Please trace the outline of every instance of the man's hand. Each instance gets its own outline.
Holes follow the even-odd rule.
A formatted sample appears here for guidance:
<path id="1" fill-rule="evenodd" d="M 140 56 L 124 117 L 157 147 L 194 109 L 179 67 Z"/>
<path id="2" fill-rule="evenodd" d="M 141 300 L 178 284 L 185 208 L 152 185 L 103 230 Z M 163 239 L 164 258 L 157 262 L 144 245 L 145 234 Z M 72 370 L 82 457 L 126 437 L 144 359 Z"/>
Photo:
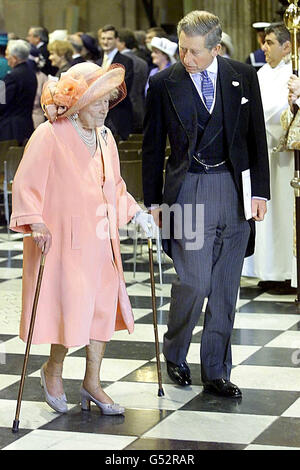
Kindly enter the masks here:
<path id="1" fill-rule="evenodd" d="M 298 98 L 300 94 L 300 78 L 293 74 L 290 78 L 288 82 L 288 88 L 290 93 L 296 95 Z"/>
<path id="2" fill-rule="evenodd" d="M 256 221 L 260 221 L 264 220 L 264 217 L 267 211 L 267 205 L 265 200 L 257 199 L 253 198 L 252 201 L 252 218 Z"/>
<path id="3" fill-rule="evenodd" d="M 52 236 L 45 224 L 41 223 L 35 223 L 30 225 L 30 227 L 32 231 L 32 237 L 37 245 L 42 251 L 44 255 L 47 255 L 50 249 L 52 242 Z"/>

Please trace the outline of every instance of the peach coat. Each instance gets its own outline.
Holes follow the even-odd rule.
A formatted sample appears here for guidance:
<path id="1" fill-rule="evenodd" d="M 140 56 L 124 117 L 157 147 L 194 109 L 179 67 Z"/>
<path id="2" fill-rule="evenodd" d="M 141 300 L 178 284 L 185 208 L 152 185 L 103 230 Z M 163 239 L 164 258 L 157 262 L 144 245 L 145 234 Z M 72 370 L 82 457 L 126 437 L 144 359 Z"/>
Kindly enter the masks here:
<path id="1" fill-rule="evenodd" d="M 102 240 L 110 238 L 114 264 L 118 272 L 119 286 L 117 298 L 117 311 L 112 313 L 115 317 L 115 330 L 127 329 L 130 334 L 133 330 L 133 315 L 125 284 L 122 266 L 118 228 L 127 223 L 141 207 L 126 190 L 126 185 L 121 177 L 117 147 L 110 130 L 106 128 L 107 134 L 105 139 L 97 132 L 102 150 L 105 180 L 102 193 L 100 183 L 100 176 L 92 163 L 93 159 L 70 122 L 66 119 L 61 119 L 52 124 L 45 122 L 36 129 L 28 143 L 13 182 L 13 208 L 10 225 L 11 230 L 24 233 L 30 233 L 29 223 L 45 223 L 52 235 L 52 245 L 46 259 L 38 306 L 32 344 L 50 343 L 63 345 L 69 347 L 89 344 L 96 300 L 99 296 L 99 271 L 103 257 L 103 245 Z M 20 337 L 26 342 L 39 267 L 41 252 L 31 237 L 24 237 L 23 263 L 22 311 L 20 329 Z"/>

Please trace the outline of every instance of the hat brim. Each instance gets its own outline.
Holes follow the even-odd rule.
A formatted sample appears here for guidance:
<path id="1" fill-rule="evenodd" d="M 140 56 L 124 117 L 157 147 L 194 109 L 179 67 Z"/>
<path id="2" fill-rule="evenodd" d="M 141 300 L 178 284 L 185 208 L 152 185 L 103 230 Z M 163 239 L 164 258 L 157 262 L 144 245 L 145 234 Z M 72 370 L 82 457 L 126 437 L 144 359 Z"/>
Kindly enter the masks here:
<path id="1" fill-rule="evenodd" d="M 93 102 L 106 96 L 111 94 L 114 90 L 118 90 L 117 97 L 112 97 L 110 100 L 109 109 L 117 105 L 120 101 L 124 99 L 127 93 L 126 86 L 124 81 L 125 75 L 125 70 L 123 66 L 119 64 L 113 64 L 119 66 L 113 67 L 106 71 L 93 82 L 82 96 L 78 100 L 75 105 L 68 109 L 68 111 L 63 116 L 67 117 L 79 111 Z"/>

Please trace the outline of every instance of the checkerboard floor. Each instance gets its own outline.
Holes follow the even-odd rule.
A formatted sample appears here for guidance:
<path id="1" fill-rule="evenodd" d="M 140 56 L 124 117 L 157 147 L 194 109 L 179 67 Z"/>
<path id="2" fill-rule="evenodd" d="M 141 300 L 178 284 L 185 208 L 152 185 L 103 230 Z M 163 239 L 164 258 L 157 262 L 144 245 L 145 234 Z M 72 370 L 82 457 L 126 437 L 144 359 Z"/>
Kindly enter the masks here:
<path id="1" fill-rule="evenodd" d="M 4 230 L 0 230 L 0 449 L 15 450 L 35 449 L 176 450 L 213 450 L 300 449 L 300 313 L 292 296 L 272 296 L 257 287 L 257 280 L 242 279 L 238 306 L 232 339 L 233 365 L 231 380 L 240 386 L 243 392 L 242 400 L 223 399 L 204 393 L 200 377 L 199 355 L 203 321 L 203 314 L 195 330 L 187 359 L 191 369 L 193 385 L 186 388 L 176 387 L 167 376 L 164 360 L 161 356 L 164 397 L 158 397 L 150 282 L 147 247 L 139 245 L 136 275 L 133 276 L 133 242 L 124 232 L 121 241 L 123 263 L 128 290 L 135 317 L 135 331 L 131 336 L 126 332 L 117 332 L 107 347 L 102 369 L 102 384 L 113 399 L 126 407 L 125 416 L 102 416 L 96 407 L 92 406 L 91 412 L 82 412 L 79 403 L 79 390 L 85 367 L 85 348 L 70 349 L 64 364 L 64 385 L 69 405 L 69 413 L 60 415 L 51 410 L 43 400 L 43 393 L 39 383 L 39 370 L 49 354 L 49 345 L 32 346 L 26 378 L 20 417 L 20 432 L 12 435 L 11 428 L 14 417 L 25 346 L 18 336 L 21 294 L 22 258 L 22 237 L 12 233 L 9 238 Z M 175 273 L 170 260 L 165 258 L 163 265 L 163 285 L 159 284 L 158 267 L 155 263 L 159 339 L 161 343 L 166 328 L 171 286 Z"/>

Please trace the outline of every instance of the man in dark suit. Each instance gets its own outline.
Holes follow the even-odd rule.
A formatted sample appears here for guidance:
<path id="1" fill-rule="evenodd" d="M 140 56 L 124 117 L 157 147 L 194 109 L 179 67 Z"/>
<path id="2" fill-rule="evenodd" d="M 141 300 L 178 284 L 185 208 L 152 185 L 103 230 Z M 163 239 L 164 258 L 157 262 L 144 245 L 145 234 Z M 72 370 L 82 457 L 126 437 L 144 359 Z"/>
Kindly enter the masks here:
<path id="1" fill-rule="evenodd" d="M 55 76 L 58 69 L 52 66 L 49 59 L 48 42 L 48 31 L 44 27 L 35 26 L 30 28 L 27 35 L 27 39 L 30 44 L 38 49 L 39 53 L 39 58 L 38 67 L 41 71 L 47 75 L 49 74 Z"/>
<path id="2" fill-rule="evenodd" d="M 95 63 L 106 68 L 115 63 L 119 63 L 125 67 L 125 80 L 127 91 L 127 97 L 115 107 L 109 111 L 105 123 L 112 131 L 117 138 L 122 140 L 126 140 L 133 129 L 133 117 L 132 104 L 129 96 L 133 81 L 133 62 L 131 58 L 119 52 L 117 46 L 118 33 L 116 29 L 113 25 L 105 25 L 99 32 L 99 42 L 103 52 L 103 57 Z"/>
<path id="3" fill-rule="evenodd" d="M 76 65 L 76 64 L 86 62 L 86 61 L 82 55 L 81 56 L 83 49 L 84 45 L 82 40 L 80 36 L 76 34 L 72 34 L 74 35 L 69 35 L 68 40 L 73 48 L 74 52 L 72 57 L 71 66 Z"/>
<path id="4" fill-rule="evenodd" d="M 37 88 L 37 81 L 35 73 L 27 62 L 30 50 L 30 45 L 26 42 L 22 40 L 13 40 L 8 43 L 6 51 L 6 56 L 9 66 L 13 69 L 4 77 L 5 93 L 5 103 L 0 105 L 0 141 L 7 140 L 17 140 L 19 144 L 23 144 L 25 140 L 29 138 L 34 130 L 32 116 L 33 106 Z"/>
<path id="5" fill-rule="evenodd" d="M 127 28 L 123 28 L 118 31 L 118 39 L 117 44 L 119 52 L 131 58 L 133 62 L 133 67 L 134 71 L 133 76 L 133 83 L 129 95 L 132 104 L 133 114 L 133 132 L 138 133 L 142 132 L 145 107 L 145 88 L 148 77 L 148 66 L 147 62 L 136 55 L 135 52 L 137 44 L 133 31 Z"/>
<path id="6" fill-rule="evenodd" d="M 266 209 L 266 201 L 270 198 L 268 157 L 263 112 L 256 72 L 251 66 L 220 57 L 219 52 L 222 31 L 217 17 L 209 12 L 193 11 L 184 17 L 178 24 L 180 62 L 152 77 L 147 96 L 143 148 L 143 172 L 144 202 L 147 207 L 151 207 L 154 218 L 162 227 L 164 247 L 173 260 L 178 279 L 172 285 L 168 329 L 164 337 L 163 353 L 166 359 L 168 374 L 174 382 L 182 386 L 191 384 L 190 371 L 186 359 L 194 328 L 197 324 L 206 298 L 207 303 L 201 345 L 201 373 L 204 391 L 235 398 L 241 397 L 242 393 L 238 386 L 229 381 L 232 366 L 230 338 L 232 331 L 244 254 L 252 254 L 254 247 L 254 222 L 263 220 Z M 172 153 L 168 158 L 164 185 L 163 178 L 166 139 L 168 135 Z"/>

